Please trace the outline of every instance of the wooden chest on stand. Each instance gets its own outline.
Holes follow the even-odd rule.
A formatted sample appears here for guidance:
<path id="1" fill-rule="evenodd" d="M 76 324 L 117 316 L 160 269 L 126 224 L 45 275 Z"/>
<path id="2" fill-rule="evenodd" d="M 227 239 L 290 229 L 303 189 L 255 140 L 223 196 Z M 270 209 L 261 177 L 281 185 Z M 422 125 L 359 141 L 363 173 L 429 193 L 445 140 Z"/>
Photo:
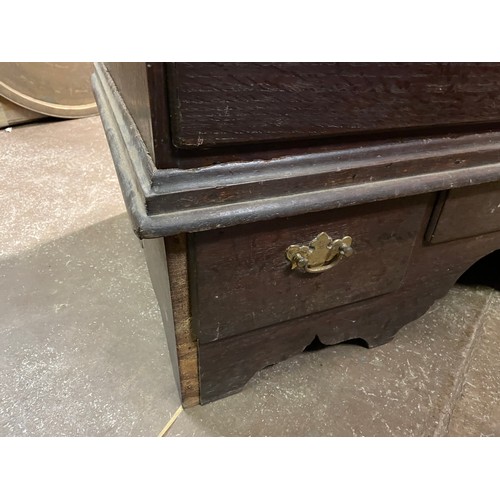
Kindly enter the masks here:
<path id="1" fill-rule="evenodd" d="M 299 353 L 315 340 L 327 345 L 362 338 L 370 348 L 390 341 L 401 327 L 424 313 L 471 265 L 500 248 L 500 64 L 453 63 L 98 63 L 93 78 L 94 90 L 126 205 L 136 234 L 142 239 L 151 278 L 160 305 L 183 406 L 206 403 L 239 391 L 258 370 Z"/>

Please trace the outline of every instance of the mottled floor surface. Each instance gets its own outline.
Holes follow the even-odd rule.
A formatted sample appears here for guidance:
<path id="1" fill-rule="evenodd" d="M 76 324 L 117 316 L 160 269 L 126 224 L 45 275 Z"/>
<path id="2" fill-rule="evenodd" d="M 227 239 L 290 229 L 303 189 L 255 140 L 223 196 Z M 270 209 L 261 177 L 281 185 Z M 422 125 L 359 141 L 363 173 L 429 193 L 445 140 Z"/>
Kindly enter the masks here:
<path id="1" fill-rule="evenodd" d="M 56 121 L 16 127 L 10 132 L 0 131 L 0 320 L 0 436 L 157 436 L 179 406 L 161 322 L 139 242 L 131 230 L 99 118 L 70 121 Z M 259 372 L 239 394 L 211 404 L 182 411 L 166 435 L 172 436 L 500 436 L 500 293 L 485 287 L 457 285 L 421 318 L 405 327 L 391 344 L 370 350 L 354 345 L 341 345 L 306 353 Z"/>

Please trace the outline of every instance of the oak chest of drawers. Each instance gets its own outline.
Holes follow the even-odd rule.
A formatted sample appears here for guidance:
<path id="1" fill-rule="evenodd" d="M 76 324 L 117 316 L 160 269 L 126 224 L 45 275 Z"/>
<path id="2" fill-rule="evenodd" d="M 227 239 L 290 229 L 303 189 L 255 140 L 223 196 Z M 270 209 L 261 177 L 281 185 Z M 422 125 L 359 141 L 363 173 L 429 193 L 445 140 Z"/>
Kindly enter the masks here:
<path id="1" fill-rule="evenodd" d="M 302 351 L 315 340 L 327 345 L 360 338 L 371 348 L 389 341 L 404 324 L 417 318 L 473 264 L 500 248 L 500 64 L 440 63 L 98 63 L 93 79 L 94 91 L 133 228 L 142 241 L 152 281 L 159 302 L 183 405 L 206 403 L 240 390 L 256 371 Z"/>

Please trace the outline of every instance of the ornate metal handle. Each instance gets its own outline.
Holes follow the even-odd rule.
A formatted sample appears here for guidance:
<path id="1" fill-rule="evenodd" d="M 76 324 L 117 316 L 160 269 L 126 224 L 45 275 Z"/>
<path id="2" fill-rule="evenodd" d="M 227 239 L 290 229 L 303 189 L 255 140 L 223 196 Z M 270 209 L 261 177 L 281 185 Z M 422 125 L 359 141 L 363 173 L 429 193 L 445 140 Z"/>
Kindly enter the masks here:
<path id="1" fill-rule="evenodd" d="M 286 257 L 291 263 L 291 269 L 297 269 L 303 272 L 314 273 L 320 273 L 332 268 L 337 264 L 345 257 L 349 257 L 353 254 L 352 239 L 350 236 L 346 236 L 341 239 L 337 239 L 333 240 L 327 233 L 322 232 L 309 243 L 301 245 L 292 245 L 287 248 L 286 253 Z"/>

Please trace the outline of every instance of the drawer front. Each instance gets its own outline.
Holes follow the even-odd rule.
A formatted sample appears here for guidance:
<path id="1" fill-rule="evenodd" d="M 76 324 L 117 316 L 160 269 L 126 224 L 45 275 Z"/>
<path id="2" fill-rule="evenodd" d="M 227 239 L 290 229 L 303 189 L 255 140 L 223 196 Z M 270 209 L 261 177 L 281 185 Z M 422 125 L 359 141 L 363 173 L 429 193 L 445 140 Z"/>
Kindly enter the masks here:
<path id="1" fill-rule="evenodd" d="M 200 342 L 208 342 L 307 315 L 396 290 L 403 280 L 415 240 L 423 221 L 428 196 L 415 197 L 371 204 L 240 226 L 190 235 L 190 281 L 193 327 Z M 319 273 L 304 272 L 300 267 L 293 268 L 285 253 L 288 247 L 308 243 L 323 232 L 333 239 L 340 239 L 347 236 L 352 239 L 353 254 L 342 258 L 331 268 Z M 310 270 L 317 270 L 319 256 L 315 251 L 309 258 Z"/>
<path id="2" fill-rule="evenodd" d="M 443 205 L 436 209 L 441 211 L 431 238 L 432 243 L 438 243 L 475 236 L 500 230 L 500 181 L 476 186 L 454 189 L 449 192 Z"/>
<path id="3" fill-rule="evenodd" d="M 238 144 L 326 137 L 364 132 L 500 121 L 500 63 L 171 63 L 169 67 L 169 90 L 173 144 L 180 148 L 207 147 L 228 144 Z"/>

